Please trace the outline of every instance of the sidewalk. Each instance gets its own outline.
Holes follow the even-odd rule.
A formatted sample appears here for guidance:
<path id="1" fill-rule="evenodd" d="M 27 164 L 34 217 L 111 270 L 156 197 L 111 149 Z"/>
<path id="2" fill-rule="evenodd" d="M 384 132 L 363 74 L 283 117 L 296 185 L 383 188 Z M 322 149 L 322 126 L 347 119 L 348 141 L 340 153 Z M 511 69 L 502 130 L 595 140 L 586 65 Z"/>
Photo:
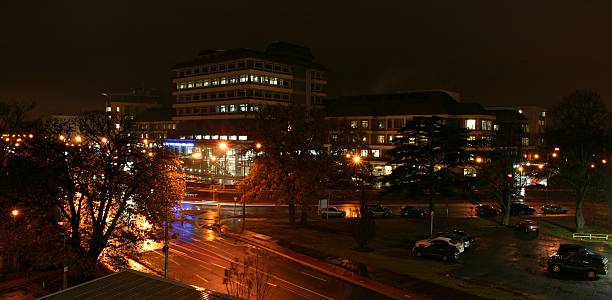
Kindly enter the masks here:
<path id="1" fill-rule="evenodd" d="M 244 234 L 240 234 L 225 232 L 223 234 L 245 242 L 265 249 L 268 251 L 325 274 L 374 291 L 393 299 L 422 299 L 423 297 L 382 283 L 359 275 L 343 268 L 300 253 L 292 251 L 278 245 L 271 237 L 246 230 Z"/>

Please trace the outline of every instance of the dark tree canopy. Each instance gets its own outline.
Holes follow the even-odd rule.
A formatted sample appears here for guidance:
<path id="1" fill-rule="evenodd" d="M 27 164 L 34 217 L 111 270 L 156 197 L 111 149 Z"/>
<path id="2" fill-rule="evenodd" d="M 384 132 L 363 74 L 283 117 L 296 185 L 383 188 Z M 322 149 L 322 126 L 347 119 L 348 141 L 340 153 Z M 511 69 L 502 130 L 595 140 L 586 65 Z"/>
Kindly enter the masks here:
<path id="1" fill-rule="evenodd" d="M 390 164 L 397 166 L 393 171 L 384 181 L 388 190 L 401 190 L 412 189 L 429 194 L 431 200 L 429 208 L 433 209 L 435 195 L 450 185 L 455 177 L 455 169 L 467 160 L 468 154 L 466 150 L 467 146 L 467 130 L 447 125 L 444 119 L 437 117 L 411 119 L 399 132 L 402 137 L 394 139 L 395 148 L 389 151 L 392 158 Z"/>
<path id="2" fill-rule="evenodd" d="M 262 147 L 258 149 L 254 147 L 249 150 L 256 154 L 254 165 L 251 169 L 247 178 L 240 184 L 239 188 L 243 193 L 243 201 L 254 201 L 262 197 L 272 197 L 281 202 L 289 204 L 290 218 L 290 223 L 295 223 L 295 204 L 302 204 L 301 223 L 306 223 L 308 205 L 312 202 L 321 191 L 332 184 L 336 183 L 350 175 L 345 173 L 346 159 L 343 151 L 347 149 L 354 149 L 349 145 L 356 145 L 356 138 L 346 136 L 354 133 L 340 128 L 326 119 L 320 110 L 307 110 L 303 107 L 296 105 L 289 106 L 266 106 L 256 117 L 256 125 L 252 130 L 251 136 L 255 136 L 258 142 Z"/>
<path id="3" fill-rule="evenodd" d="M 610 179 L 606 176 L 609 167 L 605 164 L 601 163 L 602 159 L 609 159 L 612 137 L 611 116 L 598 93 L 586 90 L 578 90 L 569 95 L 551 109 L 549 115 L 551 121 L 547 130 L 546 139 L 550 149 L 558 147 L 561 151 L 558 159 L 553 160 L 553 165 L 556 173 L 553 179 L 573 189 L 576 197 L 576 230 L 582 230 L 585 225 L 582 208 L 584 202 L 588 195 L 595 190 L 608 185 L 604 183 Z"/>

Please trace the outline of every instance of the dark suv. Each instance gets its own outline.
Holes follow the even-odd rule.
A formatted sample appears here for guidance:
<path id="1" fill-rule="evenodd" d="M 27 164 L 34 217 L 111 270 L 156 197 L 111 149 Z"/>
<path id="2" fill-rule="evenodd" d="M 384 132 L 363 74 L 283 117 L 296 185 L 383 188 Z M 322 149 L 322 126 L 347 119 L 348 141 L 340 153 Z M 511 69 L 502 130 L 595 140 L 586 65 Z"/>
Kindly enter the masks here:
<path id="1" fill-rule="evenodd" d="M 493 216 L 500 215 L 501 211 L 499 208 L 496 208 L 490 205 L 485 205 L 481 204 L 475 207 L 475 214 L 478 216 Z"/>
<path id="2" fill-rule="evenodd" d="M 603 255 L 591 251 L 583 246 L 574 244 L 561 244 L 556 254 L 549 257 L 548 262 L 548 270 L 554 273 L 569 272 L 586 274 L 589 279 L 595 279 L 597 275 L 607 275 L 607 265 L 608 259 Z"/>
<path id="3" fill-rule="evenodd" d="M 512 204 L 511 202 L 510 214 L 513 215 L 533 215 L 536 211 L 535 209 L 522 202 L 513 202 Z"/>

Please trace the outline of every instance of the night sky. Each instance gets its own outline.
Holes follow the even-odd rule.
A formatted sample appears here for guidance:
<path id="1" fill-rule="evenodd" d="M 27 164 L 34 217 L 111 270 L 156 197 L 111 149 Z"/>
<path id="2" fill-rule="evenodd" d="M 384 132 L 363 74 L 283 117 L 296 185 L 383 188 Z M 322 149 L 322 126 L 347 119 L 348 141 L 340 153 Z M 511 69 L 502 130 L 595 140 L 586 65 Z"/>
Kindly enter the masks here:
<path id="1" fill-rule="evenodd" d="M 588 88 L 598 92 L 612 105 L 612 1 L 300 1 L 194 1 L 4 1 L 0 2 L 0 101 L 35 101 L 39 104 L 38 113 L 70 113 L 103 107 L 104 99 L 98 93 L 105 91 L 122 91 L 143 86 L 170 92 L 170 69 L 173 64 L 192 59 L 200 49 L 254 48 L 263 50 L 270 41 L 283 40 L 310 47 L 317 61 L 331 70 L 329 92 L 331 96 L 441 88 L 460 92 L 466 101 L 475 101 L 490 105 L 522 104 L 548 106 L 576 88 Z"/>

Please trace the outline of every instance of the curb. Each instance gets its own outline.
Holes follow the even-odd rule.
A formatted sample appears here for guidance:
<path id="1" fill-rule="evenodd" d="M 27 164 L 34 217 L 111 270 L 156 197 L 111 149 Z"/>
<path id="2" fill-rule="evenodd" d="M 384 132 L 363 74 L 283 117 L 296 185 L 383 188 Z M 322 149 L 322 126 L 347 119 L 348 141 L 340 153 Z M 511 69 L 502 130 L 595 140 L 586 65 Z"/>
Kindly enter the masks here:
<path id="1" fill-rule="evenodd" d="M 315 270 L 330 276 L 350 283 L 376 292 L 392 299 L 413 298 L 410 295 L 399 289 L 386 285 L 389 289 L 393 289 L 394 293 L 384 289 L 378 289 L 367 284 L 363 281 L 353 278 L 340 275 L 332 271 L 327 269 L 296 258 L 269 247 L 259 242 L 244 237 L 239 234 L 225 232 L 222 234 L 227 235 L 247 243 L 255 245 L 277 255 L 285 258 L 307 267 Z M 372 281 L 384 286 L 384 284 L 377 281 Z M 329 265 L 337 268 L 337 266 Z"/>

